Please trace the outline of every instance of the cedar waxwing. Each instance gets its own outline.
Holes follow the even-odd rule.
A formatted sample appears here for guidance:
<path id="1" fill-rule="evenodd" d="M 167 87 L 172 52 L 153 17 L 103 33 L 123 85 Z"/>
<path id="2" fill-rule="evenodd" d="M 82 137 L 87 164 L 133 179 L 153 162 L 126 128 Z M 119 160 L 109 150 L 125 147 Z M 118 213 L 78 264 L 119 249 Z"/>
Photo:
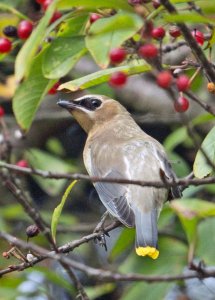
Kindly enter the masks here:
<path id="1" fill-rule="evenodd" d="M 87 95 L 71 101 L 61 99 L 58 103 L 61 107 L 65 108 L 71 113 L 88 135 L 83 154 L 85 166 L 90 176 L 105 178 L 116 178 L 134 180 L 157 181 L 161 180 L 161 173 L 168 180 L 175 180 L 175 175 L 168 161 L 164 150 L 161 144 L 141 130 L 125 108 L 118 102 L 105 96 L 99 95 Z M 100 182 L 96 182 L 94 185 L 101 200 L 104 205 L 111 214 L 122 222 L 126 227 L 136 227 L 136 253 L 141 256 L 149 256 L 154 259 L 158 258 L 159 252 L 157 249 L 158 231 L 157 233 L 157 220 L 163 204 L 168 198 L 168 188 L 143 187 L 135 185 Z M 180 197 L 180 190 L 177 186 L 171 189 L 172 198 Z"/>

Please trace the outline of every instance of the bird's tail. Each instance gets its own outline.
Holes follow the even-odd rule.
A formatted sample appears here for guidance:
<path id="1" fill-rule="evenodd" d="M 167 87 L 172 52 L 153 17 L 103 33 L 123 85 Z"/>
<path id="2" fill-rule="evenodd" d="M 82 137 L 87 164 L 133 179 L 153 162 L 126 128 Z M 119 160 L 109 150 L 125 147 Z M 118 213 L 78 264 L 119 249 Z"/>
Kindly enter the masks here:
<path id="1" fill-rule="evenodd" d="M 157 249 L 158 234 L 157 229 L 157 211 L 158 210 L 154 209 L 148 212 L 143 212 L 136 208 L 135 213 L 136 235 L 136 251 L 137 255 L 142 256 L 148 256 L 152 258 L 152 259 L 156 259 L 159 255 L 159 251 Z"/>

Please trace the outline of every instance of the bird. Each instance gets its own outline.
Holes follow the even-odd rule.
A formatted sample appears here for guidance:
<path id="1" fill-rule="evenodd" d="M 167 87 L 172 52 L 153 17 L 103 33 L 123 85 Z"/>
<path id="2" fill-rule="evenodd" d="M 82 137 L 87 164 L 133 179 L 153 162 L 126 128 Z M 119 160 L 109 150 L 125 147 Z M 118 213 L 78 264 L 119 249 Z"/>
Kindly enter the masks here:
<path id="1" fill-rule="evenodd" d="M 92 94 L 83 96 L 73 100 L 59 100 L 57 104 L 61 107 L 66 109 L 72 115 L 87 134 L 87 138 L 83 153 L 83 158 L 86 169 L 89 175 L 93 177 L 109 179 L 119 179 L 149 181 L 171 181 L 175 182 L 176 176 L 173 170 L 162 145 L 155 139 L 144 132 L 138 125 L 124 106 L 115 100 L 103 95 Z M 148 256 L 153 259 L 157 259 L 159 255 L 158 244 L 158 236 L 157 221 L 164 202 L 171 198 L 177 198 L 181 197 L 180 186 L 175 186 L 170 188 L 164 187 L 159 188 L 136 185 L 111 182 L 100 182 L 98 181 L 93 183 L 100 199 L 110 214 L 116 218 L 123 224 L 128 227 L 135 227 L 136 233 L 135 244 L 136 254 L 140 256 Z"/>

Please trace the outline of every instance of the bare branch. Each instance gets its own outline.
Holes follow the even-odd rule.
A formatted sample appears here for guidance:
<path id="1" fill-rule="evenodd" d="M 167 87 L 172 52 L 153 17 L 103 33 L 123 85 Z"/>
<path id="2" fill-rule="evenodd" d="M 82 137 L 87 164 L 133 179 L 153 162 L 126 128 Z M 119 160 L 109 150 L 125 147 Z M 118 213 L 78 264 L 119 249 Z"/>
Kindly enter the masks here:
<path id="1" fill-rule="evenodd" d="M 193 178 L 189 178 L 185 177 L 180 179 L 176 179 L 175 181 L 169 181 L 164 183 L 163 181 L 153 181 L 131 180 L 123 178 L 109 178 L 95 177 L 91 177 L 87 175 L 78 173 L 62 173 L 46 171 L 37 169 L 25 168 L 10 164 L 0 161 L 0 168 L 5 168 L 17 172 L 28 175 L 36 175 L 40 176 L 44 178 L 61 179 L 80 180 L 78 179 L 87 180 L 93 182 L 105 182 L 109 183 L 130 184 L 137 185 L 145 187 L 145 186 L 150 187 L 160 188 L 164 187 L 168 188 L 180 185 L 186 187 L 190 185 L 199 186 L 199 185 L 214 184 L 215 182 L 215 177 L 209 177 L 201 179 Z"/>
<path id="2" fill-rule="evenodd" d="M 180 280 L 195 278 L 201 278 L 215 277 L 215 268 L 208 270 L 202 267 L 200 273 L 197 268 L 196 271 L 191 274 L 165 275 L 150 276 L 146 275 L 138 274 L 125 274 L 117 273 L 109 271 L 102 269 L 96 269 L 66 257 L 59 253 L 56 254 L 54 251 L 50 252 L 43 248 L 35 245 L 31 243 L 27 243 L 10 235 L 6 233 L 0 232 L 0 237 L 17 246 L 23 249 L 30 250 L 37 253 L 41 257 L 36 257 L 29 263 L 25 262 L 18 265 L 15 265 L 8 268 L 0 271 L 0 276 L 15 271 L 20 271 L 30 267 L 47 258 L 49 258 L 65 263 L 69 266 L 75 269 L 82 271 L 90 277 L 94 278 L 101 281 L 112 282 L 125 281 L 130 282 L 134 281 L 136 282 L 140 281 L 151 282 L 170 282 Z M 60 253 L 60 247 L 59 250 Z"/>

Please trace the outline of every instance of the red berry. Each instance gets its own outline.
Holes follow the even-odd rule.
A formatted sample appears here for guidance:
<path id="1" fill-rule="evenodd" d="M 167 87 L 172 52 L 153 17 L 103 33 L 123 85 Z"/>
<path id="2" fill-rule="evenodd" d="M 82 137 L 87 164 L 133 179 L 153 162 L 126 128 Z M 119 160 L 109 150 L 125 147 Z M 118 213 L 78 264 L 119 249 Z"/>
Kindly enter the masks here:
<path id="1" fill-rule="evenodd" d="M 43 5 L 43 3 L 47 0 L 36 0 L 37 3 L 41 5 Z"/>
<path id="2" fill-rule="evenodd" d="M 189 90 L 190 84 L 189 79 L 186 75 L 183 75 L 179 76 L 176 80 L 176 84 L 179 91 L 183 91 L 182 92 L 187 90 L 188 88 Z"/>
<path id="3" fill-rule="evenodd" d="M 5 111 L 3 107 L 1 105 L 0 108 L 0 118 L 4 116 L 5 115 Z"/>
<path id="4" fill-rule="evenodd" d="M 165 35 L 165 29 L 164 31 L 163 27 L 158 27 L 156 28 L 155 28 L 152 30 L 151 35 L 154 39 L 163 39 L 163 38 Z"/>
<path id="5" fill-rule="evenodd" d="M 157 83 L 160 87 L 165 88 L 169 88 L 172 82 L 173 78 L 170 72 L 168 71 L 163 71 L 159 73 L 157 77 Z"/>
<path id="6" fill-rule="evenodd" d="M 93 14 L 90 14 L 90 19 L 89 20 L 91 24 L 93 23 L 102 17 L 101 15 L 95 13 L 91 13 Z"/>
<path id="7" fill-rule="evenodd" d="M 159 8 L 161 4 L 159 0 L 153 0 L 152 3 L 152 4 L 155 9 Z"/>
<path id="8" fill-rule="evenodd" d="M 110 78 L 109 81 L 110 86 L 115 87 L 121 87 L 126 84 L 127 80 L 127 75 L 123 72 L 119 71 L 114 73 L 113 73 Z"/>
<path id="9" fill-rule="evenodd" d="M 12 48 L 12 44 L 10 40 L 6 38 L 0 38 L 0 53 L 6 53 L 10 52 L 11 48 Z"/>
<path id="10" fill-rule="evenodd" d="M 174 102 L 174 105 L 175 111 L 179 112 L 179 113 L 187 111 L 189 107 L 189 101 L 184 97 L 179 97 L 177 101 Z"/>
<path id="11" fill-rule="evenodd" d="M 180 36 L 181 34 L 181 33 L 180 29 L 176 26 L 171 26 L 169 30 L 169 34 L 173 37 L 176 38 Z"/>
<path id="12" fill-rule="evenodd" d="M 144 58 L 153 58 L 157 56 L 158 55 L 158 51 L 157 47 L 153 44 L 146 44 L 142 46 L 141 46 L 138 51 L 139 55 Z"/>
<path id="13" fill-rule="evenodd" d="M 192 30 L 192 34 L 198 44 L 203 45 L 205 40 L 203 33 L 197 30 L 194 30 L 193 32 Z"/>
<path id="14" fill-rule="evenodd" d="M 61 83 L 60 82 L 56 82 L 48 92 L 48 94 L 52 95 L 57 93 L 57 90 Z"/>
<path id="15" fill-rule="evenodd" d="M 52 2 L 54 0 L 45 0 L 44 2 L 43 0 L 42 7 L 45 12 L 49 6 Z"/>
<path id="16" fill-rule="evenodd" d="M 115 64 L 119 64 L 120 63 L 124 60 L 126 56 L 126 52 L 125 49 L 121 48 L 116 48 L 112 49 L 109 53 L 109 56 L 111 63 Z"/>
<path id="17" fill-rule="evenodd" d="M 28 162 L 25 160 L 21 160 L 17 162 L 16 165 L 17 166 L 24 168 L 27 168 L 28 166 Z"/>
<path id="18" fill-rule="evenodd" d="M 50 24 L 53 23 L 58 19 L 62 17 L 62 13 L 59 11 L 55 11 L 50 21 Z"/>
<path id="19" fill-rule="evenodd" d="M 27 39 L 30 35 L 33 29 L 33 25 L 30 21 L 26 20 L 24 20 L 20 22 L 18 26 L 18 37 L 21 39 Z"/>

